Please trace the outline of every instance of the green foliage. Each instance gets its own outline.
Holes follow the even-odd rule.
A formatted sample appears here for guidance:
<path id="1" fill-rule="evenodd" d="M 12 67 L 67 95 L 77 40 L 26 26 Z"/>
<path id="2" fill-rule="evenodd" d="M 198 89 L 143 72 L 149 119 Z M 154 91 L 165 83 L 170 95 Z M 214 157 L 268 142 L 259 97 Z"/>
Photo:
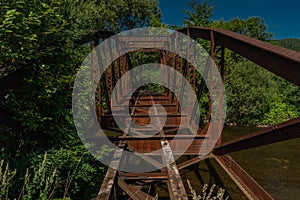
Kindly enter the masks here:
<path id="1" fill-rule="evenodd" d="M 27 133 L 37 132 L 51 138 L 49 141 L 59 146 L 66 143 L 72 143 L 76 134 L 72 118 L 71 107 L 71 97 L 73 84 L 78 67 L 81 63 L 89 50 L 87 45 L 79 46 L 75 41 L 86 35 L 102 29 L 118 31 L 136 27 L 144 26 L 150 22 L 151 16 L 155 16 L 159 17 L 159 12 L 156 1 L 138 0 L 134 1 L 124 0 L 113 1 L 96 0 L 87 2 L 79 1 L 43 1 L 35 2 L 18 0 L 10 3 L 10 1 L 3 3 L 5 9 L 1 10 L 3 19 L 0 29 L 1 38 L 0 43 L 4 53 L 1 53 L 0 65 L 6 68 L 13 66 L 13 68 L 18 68 L 24 64 L 33 63 L 25 69 L 25 75 L 22 81 L 22 88 L 9 95 L 2 103 L 11 109 L 26 128 Z"/>
<path id="2" fill-rule="evenodd" d="M 2 1 L 0 13 L 1 18 L 0 21 L 0 44 L 1 50 L 0 65 L 3 67 L 14 67 L 16 68 L 21 66 L 32 60 L 48 56 L 49 52 L 55 52 L 58 46 L 55 42 L 61 41 L 63 37 L 59 33 L 66 27 L 66 21 L 56 12 L 59 5 L 56 0 L 52 5 L 39 1 L 34 2 L 32 1 Z"/>
<path id="3" fill-rule="evenodd" d="M 91 198 L 96 193 L 95 188 L 98 188 L 105 173 L 106 168 L 99 165 L 95 160 L 87 151 L 81 144 L 80 146 L 76 147 L 71 147 L 68 149 L 62 149 L 50 151 L 47 157 L 46 163 L 45 165 L 46 171 L 50 172 L 55 168 L 57 169 L 58 179 L 58 184 L 55 189 L 54 197 L 69 197 L 73 199 L 78 199 L 78 197 L 85 199 Z M 43 161 L 42 155 L 38 155 L 30 159 L 30 166 L 36 166 Z M 98 177 L 100 180 L 94 180 L 94 177 Z"/>
<path id="4" fill-rule="evenodd" d="M 235 124 L 252 125 L 265 124 L 267 125 L 280 123 L 296 117 L 300 114 L 299 110 L 300 100 L 299 96 L 300 92 L 299 88 L 269 72 L 249 61 L 244 59 L 241 61 L 228 67 L 227 68 L 225 78 L 225 84 L 227 99 L 227 122 Z"/>
<path id="5" fill-rule="evenodd" d="M 214 9 L 213 5 L 208 1 L 207 0 L 201 1 L 200 2 L 197 0 L 193 0 L 187 4 L 189 6 L 191 10 L 184 10 L 184 12 L 187 16 L 188 17 L 183 20 L 184 24 L 188 26 L 196 26 L 209 27 L 211 22 L 211 19 L 210 19 L 213 15 L 212 13 Z"/>
<path id="6" fill-rule="evenodd" d="M 286 39 L 273 41 L 274 44 L 277 45 L 282 46 L 282 47 L 290 49 L 295 51 L 300 52 L 300 41 L 299 39 L 289 38 L 290 39 Z"/>
<path id="7" fill-rule="evenodd" d="M 300 113 L 294 105 L 290 104 L 285 101 L 287 99 L 286 96 L 285 96 L 281 94 L 275 94 L 273 97 L 273 98 L 269 105 L 269 110 L 264 115 L 264 117 L 262 122 L 265 124 L 278 124 L 285 121 L 298 117 L 300 114 Z"/>
<path id="8" fill-rule="evenodd" d="M 0 1 L 0 46 L 1 50 L 0 59 L 1 70 L 6 69 L 13 70 L 25 66 L 22 87 L 9 93 L 0 103 L 10 109 L 25 128 L 23 133 L 5 130 L 5 136 L 1 135 L 0 140 L 1 144 L 0 157 L 19 171 L 14 177 L 15 182 L 4 181 L 7 186 L 12 184 L 11 191 L 9 195 L 10 199 L 18 198 L 20 192 L 23 199 L 42 199 L 55 198 L 88 199 L 94 197 L 105 173 L 106 168 L 100 165 L 86 150 L 79 140 L 74 126 L 72 114 L 72 103 L 71 99 L 73 84 L 78 68 L 90 49 L 87 44 L 81 45 L 75 43 L 83 37 L 99 30 L 106 30 L 119 31 L 137 27 L 143 27 L 151 23 L 158 24 L 160 19 L 160 13 L 156 1 L 140 0 L 94 0 L 90 1 L 70 0 L 44 0 L 40 1 L 20 0 L 12 1 Z M 47 156 L 43 157 L 46 150 Z"/>
<path id="9" fill-rule="evenodd" d="M 54 190 L 57 183 L 57 168 L 55 167 L 50 170 L 46 168 L 47 158 L 47 154 L 45 154 L 43 159 L 41 163 L 37 166 L 39 167 L 34 167 L 33 172 L 29 174 L 29 170 L 27 170 L 25 175 L 23 189 L 21 195 L 22 199 L 30 200 L 31 199 L 40 199 L 45 200 L 50 198 L 53 190 Z"/>
<path id="10" fill-rule="evenodd" d="M 140 52 L 136 52 L 134 53 L 130 53 L 130 63 L 132 68 L 137 67 L 144 64 L 155 63 L 159 63 L 161 58 L 161 54 L 159 53 L 148 53 Z M 161 80 L 162 79 L 158 77 L 162 77 L 162 73 L 161 71 L 157 71 L 154 73 L 150 71 L 144 70 L 143 71 L 137 78 L 137 80 L 144 79 L 148 79 L 148 77 L 153 77 L 152 80 L 153 80 L 154 76 L 157 80 Z M 158 93 L 162 93 L 165 91 L 164 86 L 157 84 L 148 84 L 142 87 L 144 88 L 141 89 L 145 90 Z"/>
<path id="11" fill-rule="evenodd" d="M 254 16 L 256 17 L 250 17 L 246 20 L 238 18 L 235 18 L 229 21 L 220 20 L 218 21 L 214 21 L 211 25 L 211 27 L 219 28 L 232 31 L 250 37 L 265 41 L 271 39 L 273 35 L 273 34 L 267 31 L 267 27 L 264 20 L 260 17 Z"/>
<path id="12" fill-rule="evenodd" d="M 246 124 L 246 125 L 253 124 L 257 124 L 261 121 L 261 117 L 267 109 L 269 101 L 273 93 L 272 88 L 274 88 L 272 80 L 272 75 L 260 67 L 248 61 L 244 60 L 243 62 L 240 62 L 230 67 L 229 71 L 226 76 L 225 87 L 226 88 L 227 104 L 228 108 L 227 113 L 227 122 L 231 123 Z"/>
<path id="13" fill-rule="evenodd" d="M 7 163 L 6 167 L 3 167 L 3 159 L 0 163 L 0 175 L 1 179 L 0 196 L 12 199 L 14 198 L 23 199 L 49 199 L 61 197 L 63 199 L 67 198 L 76 199 L 89 199 L 95 196 L 98 188 L 105 173 L 106 169 L 95 162 L 95 160 L 86 150 L 83 146 L 73 147 L 69 149 L 62 149 L 50 151 L 44 154 L 34 154 L 25 159 L 28 161 L 18 163 L 23 167 L 19 168 L 17 175 L 15 170 L 11 172 Z"/>
<path id="14" fill-rule="evenodd" d="M 274 124 L 288 120 L 299 115 L 300 99 L 300 88 L 269 72 L 231 51 L 226 49 L 225 54 L 225 83 L 227 102 L 227 111 L 226 122 L 232 124 L 252 125 L 265 124 Z M 246 36 L 264 41 L 269 41 L 274 35 L 267 31 L 267 26 L 263 18 L 256 16 L 250 17 L 246 19 L 235 18 L 228 21 L 220 20 L 211 20 L 214 7 L 207 1 L 200 1 L 192 0 L 188 5 L 192 11 L 184 11 L 188 16 L 184 21 L 186 25 L 192 26 L 194 25 L 208 27 L 219 28 L 232 31 Z M 295 50 L 299 50 L 299 40 L 295 39 L 288 39 L 279 41 L 272 42 L 281 46 Z M 203 92 L 200 109 L 201 119 L 205 121 L 208 110 L 208 103 L 207 92 Z M 209 42 L 200 39 L 198 42 L 209 52 L 210 46 Z M 217 53 L 217 58 L 221 56 Z"/>
<path id="15" fill-rule="evenodd" d="M 60 13 L 63 13 L 64 17 L 69 23 L 69 31 L 72 31 L 75 36 L 79 37 L 82 35 L 86 35 L 91 34 L 99 30 L 109 30 L 117 32 L 130 29 L 137 27 L 141 27 L 145 26 L 151 22 L 152 16 L 159 15 L 160 11 L 157 7 L 157 1 L 141 0 L 93 0 L 89 1 L 71 0 L 65 0 L 60 8 Z"/>

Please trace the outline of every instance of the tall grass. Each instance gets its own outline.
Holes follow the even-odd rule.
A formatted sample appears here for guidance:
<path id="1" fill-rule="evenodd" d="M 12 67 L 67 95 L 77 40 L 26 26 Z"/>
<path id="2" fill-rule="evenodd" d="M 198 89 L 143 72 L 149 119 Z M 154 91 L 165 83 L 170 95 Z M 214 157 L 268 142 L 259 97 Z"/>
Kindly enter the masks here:
<path id="1" fill-rule="evenodd" d="M 4 160 L 0 160 L 0 200 L 10 200 L 10 196 L 14 196 L 13 199 L 16 200 L 26 200 L 37 199 L 44 200 L 55 199 L 54 195 L 58 187 L 62 187 L 62 182 L 59 177 L 59 173 L 56 167 L 52 168 L 47 167 L 47 153 L 45 153 L 42 160 L 39 165 L 30 170 L 28 167 L 24 176 L 21 180 L 23 182 L 17 194 L 11 195 L 9 192 L 15 182 L 20 181 L 14 179 L 17 172 L 17 170 L 11 170 L 8 163 L 6 165 Z M 209 188 L 206 183 L 202 189 L 202 194 L 197 194 L 193 188 L 189 180 L 187 180 L 188 185 L 190 190 L 190 194 L 193 200 L 226 200 L 230 198 L 228 197 L 224 198 L 225 190 L 221 188 L 217 189 L 215 184 Z M 63 183 L 66 185 L 63 187 L 64 191 L 60 199 L 70 199 L 68 194 L 70 186 L 75 174 L 77 173 L 79 164 L 82 162 L 83 154 L 74 168 L 71 172 L 68 172 L 67 180 L 64 180 Z M 57 195 L 56 196 L 56 200 L 58 200 Z"/>
<path id="2" fill-rule="evenodd" d="M 23 180 L 22 178 L 23 184 L 19 191 L 18 198 L 13 198 L 16 200 L 30 200 L 34 199 L 45 200 L 53 199 L 54 197 L 55 190 L 59 187 L 61 183 L 58 178 L 59 174 L 57 168 L 53 168 L 49 169 L 46 165 L 47 161 L 47 153 L 45 153 L 42 162 L 31 170 L 27 168 Z M 9 190 L 12 186 L 15 181 L 21 181 L 19 180 L 14 180 L 14 176 L 15 176 L 18 170 L 11 171 L 8 164 L 4 165 L 4 160 L 0 160 L 0 200 L 9 200 Z M 64 181 L 65 183 L 64 193 L 62 199 L 69 199 L 67 196 L 70 185 L 72 181 L 72 178 L 76 172 L 78 166 L 82 159 L 80 159 L 74 170 L 68 178 L 68 179 Z M 16 196 L 15 194 L 11 196 Z"/>
<path id="3" fill-rule="evenodd" d="M 193 188 L 189 180 L 187 180 L 187 181 L 190 191 L 193 200 L 228 200 L 229 198 L 229 196 L 225 197 L 227 198 L 224 197 L 225 193 L 225 190 L 221 188 L 217 189 L 215 184 L 213 185 L 209 188 L 207 184 L 204 185 L 202 189 L 202 195 L 196 193 L 196 192 Z"/>
<path id="4" fill-rule="evenodd" d="M 7 163 L 4 168 L 4 160 L 1 160 L 0 163 L 0 199 L 8 199 L 8 195 L 9 189 L 13 181 L 13 179 L 16 173 L 16 170 L 12 171 L 10 171 L 9 166 Z"/>

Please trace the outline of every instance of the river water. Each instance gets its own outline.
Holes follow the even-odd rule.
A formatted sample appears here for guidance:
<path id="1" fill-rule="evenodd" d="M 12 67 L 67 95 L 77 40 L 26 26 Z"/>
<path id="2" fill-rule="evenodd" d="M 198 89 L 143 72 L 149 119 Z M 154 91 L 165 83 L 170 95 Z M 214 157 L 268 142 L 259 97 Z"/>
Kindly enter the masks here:
<path id="1" fill-rule="evenodd" d="M 239 165 L 247 171 L 249 175 L 253 177 L 274 199 L 283 200 L 295 200 L 300 199 L 300 139 L 294 139 L 288 141 L 277 143 L 230 154 Z M 211 185 L 216 184 L 218 188 L 222 188 L 227 191 L 226 195 L 230 195 L 230 199 L 237 200 L 248 200 L 235 184 L 217 163 L 214 159 L 207 159 L 197 164 L 185 169 L 181 170 L 180 173 L 188 193 L 190 192 L 187 186 L 187 180 L 191 181 L 191 184 L 198 194 L 201 194 L 203 185 L 207 184 Z M 223 131 L 223 142 L 227 141 L 255 131 L 258 129 L 256 128 L 238 127 L 225 127 Z M 167 186 L 162 186 L 156 185 L 157 189 L 154 193 L 158 194 L 160 199 L 169 199 L 164 195 L 167 195 Z M 185 156 L 179 159 L 186 160 L 193 158 Z"/>
<path id="2" fill-rule="evenodd" d="M 238 152 L 232 153 L 231 156 L 269 193 L 276 199 L 284 200 L 282 199 L 293 200 L 300 199 L 300 138 L 286 141 Z M 250 128 L 240 127 L 225 127 L 223 133 L 223 142 L 235 138 L 256 130 Z M 238 197 L 233 199 L 239 199 Z"/>
<path id="3" fill-rule="evenodd" d="M 230 154 L 239 165 L 248 172 L 248 174 L 254 178 L 274 199 L 283 200 L 295 200 L 300 199 L 300 139 L 294 139 L 288 141 L 277 143 Z M 232 200 L 240 200 L 247 199 L 235 184 L 216 162 L 214 159 L 208 159 L 187 169 L 181 170 L 182 178 L 184 182 L 188 179 L 190 180 L 194 189 L 200 194 L 204 183 L 209 184 L 215 184 L 219 187 L 224 188 Z M 225 127 L 223 131 L 223 142 L 239 137 L 257 130 L 257 128 L 239 127 Z"/>

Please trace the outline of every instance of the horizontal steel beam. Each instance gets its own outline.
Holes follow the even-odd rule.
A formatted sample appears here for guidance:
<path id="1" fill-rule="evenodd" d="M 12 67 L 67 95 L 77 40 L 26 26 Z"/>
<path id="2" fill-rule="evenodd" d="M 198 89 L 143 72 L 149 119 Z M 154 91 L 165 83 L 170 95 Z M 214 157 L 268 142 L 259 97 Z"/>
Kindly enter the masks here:
<path id="1" fill-rule="evenodd" d="M 267 128 L 258 131 L 241 137 L 228 142 L 226 142 L 221 145 L 217 147 L 213 150 L 213 154 L 218 155 L 223 155 L 237 151 L 243 150 L 251 148 L 283 141 L 300 137 L 300 117 L 293 119 L 283 123 Z"/>
<path id="2" fill-rule="evenodd" d="M 155 173 L 127 173 L 121 174 L 120 172 L 120 177 L 124 178 L 122 179 L 131 180 L 167 180 L 168 178 L 169 177 L 165 174 L 161 173 L 157 173 L 153 172 Z"/>
<path id="3" fill-rule="evenodd" d="M 179 164 L 178 165 L 178 170 L 181 170 L 190 166 L 197 164 L 203 160 L 205 160 L 205 159 L 209 157 L 207 156 L 203 157 L 203 158 L 198 156 L 196 157 L 191 159 L 183 162 Z"/>
<path id="4" fill-rule="evenodd" d="M 102 140 L 107 138 L 114 141 L 123 140 L 155 140 L 159 141 L 162 139 L 182 140 L 185 139 L 185 140 L 189 139 L 193 140 L 194 139 L 199 139 L 203 140 L 204 139 L 208 139 L 208 136 L 204 135 L 191 135 L 193 134 L 187 135 L 183 135 L 179 134 L 177 135 L 152 135 L 154 136 L 148 135 L 144 135 L 145 137 L 124 136 L 101 136 L 87 137 L 84 139 L 89 140 L 94 140 L 92 141 L 98 140 Z"/>
<path id="5" fill-rule="evenodd" d="M 219 29 L 215 29 L 196 27 L 188 27 L 178 30 L 181 32 L 188 35 L 193 38 L 201 38 L 206 40 L 210 40 L 210 33 L 213 32 L 214 40 L 215 44 L 223 46 L 239 54 L 272 72 L 299 86 L 300 86 L 300 53 L 262 41 L 235 33 L 230 31 Z"/>
<path id="6" fill-rule="evenodd" d="M 118 177 L 118 186 L 120 186 L 120 188 L 130 196 L 130 199 L 137 200 L 155 200 L 155 198 L 144 192 L 137 187 L 136 186 L 128 185 L 122 178 Z"/>
<path id="7" fill-rule="evenodd" d="M 122 118 L 127 117 L 142 118 L 146 117 L 146 118 L 150 116 L 149 114 L 139 113 L 137 114 L 131 115 L 125 114 L 121 114 L 107 115 L 103 116 L 106 117 L 111 117 L 113 116 L 115 118 Z M 187 114 L 175 113 L 168 113 L 164 114 L 152 114 L 151 117 L 187 117 Z"/>

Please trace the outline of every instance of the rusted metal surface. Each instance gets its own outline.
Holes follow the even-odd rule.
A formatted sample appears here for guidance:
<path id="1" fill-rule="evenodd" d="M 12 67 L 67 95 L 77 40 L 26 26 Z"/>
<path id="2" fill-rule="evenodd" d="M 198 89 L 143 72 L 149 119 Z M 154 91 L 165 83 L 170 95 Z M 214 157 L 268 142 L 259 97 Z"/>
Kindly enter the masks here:
<path id="1" fill-rule="evenodd" d="M 188 199 L 182 180 L 173 155 L 172 150 L 170 146 L 168 141 L 164 140 L 161 140 L 161 142 L 162 160 L 167 172 L 167 174 L 169 178 L 167 183 L 169 191 L 170 199 L 173 200 L 179 200 L 177 199 L 183 200 Z M 162 129 L 159 134 L 159 135 L 163 136 L 165 135 Z M 156 108 L 154 108 L 154 109 L 155 114 L 159 114 Z M 160 123 L 160 121 L 156 119 L 158 124 L 160 124 L 160 126 L 164 126 Z"/>
<path id="2" fill-rule="evenodd" d="M 101 111 L 101 127 L 112 128 L 116 126 L 113 118 L 131 118 L 134 123 L 142 126 L 150 124 L 149 111 L 150 107 L 155 111 L 155 115 L 151 115 L 158 125 L 162 125 L 158 119 L 166 115 L 158 113 L 155 104 L 160 104 L 165 107 L 167 120 L 160 131 L 151 137 L 141 138 L 132 137 L 136 135 L 146 135 L 150 129 L 136 129 L 132 126 L 127 126 L 122 136 L 108 136 L 108 138 L 118 146 L 122 141 L 129 151 L 144 153 L 140 156 L 144 161 L 162 170 L 157 173 L 118 173 L 110 168 L 103 184 L 103 193 L 107 193 L 109 199 L 114 184 L 120 187 L 133 199 L 140 199 L 153 198 L 134 185 L 134 181 L 167 181 L 168 188 L 171 199 L 188 199 L 178 170 L 188 167 L 201 161 L 199 157 L 181 163 L 177 166 L 174 159 L 175 155 L 181 154 L 187 141 L 194 140 L 183 155 L 198 155 L 204 139 L 213 140 L 206 135 L 208 125 L 202 131 L 199 127 L 198 134 L 194 136 L 189 134 L 176 135 L 180 123 L 187 127 L 192 123 L 194 116 L 187 123 L 184 118 L 189 117 L 184 113 L 180 113 L 180 106 L 182 102 L 178 102 L 173 93 L 167 90 L 161 95 L 152 94 L 141 96 L 137 99 L 127 95 L 129 85 L 123 84 L 117 100 L 130 101 L 135 101 L 130 107 L 131 115 L 105 113 Z M 219 64 L 221 76 L 224 81 L 225 47 L 245 57 L 272 72 L 300 86 L 300 54 L 296 52 L 250 38 L 228 31 L 216 29 L 193 27 L 187 27 L 179 31 L 193 38 L 201 38 L 210 41 L 210 55 L 212 59 L 208 61 L 204 76 L 209 76 L 210 86 L 209 91 L 222 102 L 223 92 L 216 87 L 217 82 L 214 78 L 217 72 L 210 70 L 211 61 L 219 59 Z M 171 44 L 173 39 L 179 35 L 175 34 L 170 37 L 122 37 L 118 38 L 119 47 L 132 49 L 132 53 L 139 52 L 160 53 L 160 63 L 172 67 L 183 75 L 196 91 L 196 68 L 180 56 L 159 49 Z M 221 137 L 213 153 L 217 155 L 222 155 L 232 152 L 298 137 L 300 132 L 299 118 L 256 133 L 251 134 L 221 145 Z M 245 193 L 251 199 L 272 199 L 241 167 L 228 156 L 217 156 L 217 161 Z M 106 71 L 104 80 L 106 84 L 101 87 L 107 90 L 106 101 L 110 104 L 110 97 L 117 81 L 132 67 L 129 54 L 125 54 L 111 64 Z M 192 55 L 196 55 L 195 49 L 187 44 L 187 58 L 193 59 Z M 169 80 L 177 80 L 176 74 L 171 74 L 169 69 L 162 73 Z M 198 89 L 197 100 L 201 98 L 204 86 L 203 80 Z M 163 168 L 161 163 L 152 158 L 152 156 L 161 156 L 163 163 L 168 167 Z M 197 109 L 192 102 L 191 106 L 188 99 L 187 104 L 194 115 Z M 182 96 L 185 90 L 185 84 L 178 90 Z M 222 109 L 218 108 L 219 118 L 223 116 Z M 182 48 L 183 44 L 176 43 L 178 48 Z M 144 42 L 149 44 L 149 48 L 145 48 Z M 159 149 L 163 152 L 152 152 Z M 211 104 L 209 112 L 213 112 Z M 113 160 L 120 160 L 120 156 Z M 173 83 L 167 82 L 168 86 Z"/>
<path id="3" fill-rule="evenodd" d="M 112 193 L 114 183 L 116 179 L 118 166 L 119 166 L 121 158 L 122 158 L 123 151 L 125 144 L 125 142 L 124 141 L 120 141 L 118 145 L 119 149 L 115 150 L 112 161 L 111 162 L 108 170 L 101 186 L 97 199 L 100 200 L 109 200 L 111 197 L 111 191 Z"/>
<path id="4" fill-rule="evenodd" d="M 97 200 L 109 200 L 111 199 L 111 195 L 113 188 L 113 186 L 115 183 L 116 178 L 117 170 L 110 168 L 109 168 L 104 179 L 99 192 L 97 198 Z"/>
<path id="5" fill-rule="evenodd" d="M 202 161 L 208 158 L 207 156 L 202 158 L 201 158 L 197 156 L 197 157 L 190 159 L 179 164 L 178 165 L 178 170 L 181 170 L 195 164 L 197 164 Z"/>
<path id="6" fill-rule="evenodd" d="M 230 31 L 218 29 L 203 28 L 199 27 L 189 27 L 178 30 L 181 32 L 187 34 L 188 31 L 192 38 L 201 38 L 206 40 L 210 40 L 210 35 L 212 31 L 214 35 L 214 41 L 216 45 L 223 46 L 237 53 L 254 62 L 277 75 L 282 77 L 291 82 L 296 84 L 296 85 L 300 86 L 300 81 L 299 77 L 300 73 L 300 53 L 265 42 L 252 38 L 247 37 Z"/>
<path id="7" fill-rule="evenodd" d="M 125 128 L 123 136 L 113 136 L 109 138 L 117 141 L 125 141 L 131 151 L 138 152 L 153 151 L 153 147 L 156 150 L 162 150 L 161 154 L 163 162 L 161 163 L 144 154 L 140 155 L 142 159 L 167 173 L 122 173 L 119 175 L 123 178 L 118 178 L 116 170 L 110 168 L 107 173 L 99 193 L 98 199 L 111 197 L 111 192 L 113 188 L 113 184 L 116 184 L 120 187 L 133 199 L 137 199 L 146 198 L 146 194 L 139 190 L 133 185 L 128 185 L 123 179 L 132 181 L 136 180 L 143 181 L 148 181 L 152 180 L 159 181 L 167 180 L 171 199 L 188 199 L 178 170 L 172 153 L 172 149 L 166 138 L 173 139 L 177 135 L 165 135 L 162 129 L 156 136 L 144 139 L 135 138 L 127 135 L 132 129 L 130 124 Z M 139 96 L 135 101 L 135 105 L 144 105 L 155 104 L 163 98 L 162 96 Z M 132 111 L 130 115 L 134 119 L 133 115 L 142 119 L 134 122 L 137 123 L 145 122 L 149 115 L 142 114 L 148 111 L 148 109 L 142 110 L 132 105 Z M 188 135 L 182 135 L 178 141 L 173 142 L 173 148 L 178 149 L 182 147 L 185 140 L 190 140 L 191 135 L 187 134 Z M 160 122 L 157 117 L 162 115 L 153 106 L 155 119 L 158 125 Z M 120 153 L 113 159 L 114 161 L 113 166 L 117 167 L 120 161 Z M 169 118 L 176 117 L 182 117 L 181 114 L 174 113 L 168 116 Z M 200 135 L 195 137 L 202 141 L 206 135 Z M 193 146 L 199 147 L 199 143 Z M 167 167 L 163 168 L 163 163 Z M 149 131 L 146 129 L 142 131 Z"/>
<path id="8" fill-rule="evenodd" d="M 217 147 L 212 151 L 216 155 L 224 155 L 232 152 L 239 151 L 251 148 L 269 144 L 300 137 L 300 117 L 293 119 L 283 123 L 267 128 L 261 130 L 241 137 L 225 143 Z"/>
<path id="9" fill-rule="evenodd" d="M 166 180 L 168 179 L 168 175 L 167 177 L 166 173 L 160 173 L 156 172 L 150 173 L 151 172 L 147 173 L 128 173 L 120 174 L 120 175 L 123 179 L 130 180 Z"/>
<path id="10" fill-rule="evenodd" d="M 171 200 L 179 200 L 177 199 L 183 200 L 187 200 L 188 198 L 178 169 L 175 160 L 170 146 L 168 141 L 163 141 L 162 139 L 161 143 L 162 147 L 162 156 L 164 164 L 166 167 L 168 174 L 169 178 L 168 181 L 168 185 L 170 197 Z"/>
<path id="11" fill-rule="evenodd" d="M 123 190 L 125 192 L 130 196 L 130 199 L 137 200 L 154 200 L 156 199 L 142 191 L 137 187 L 132 186 L 127 184 L 126 183 L 122 178 L 118 177 L 118 184 Z"/>
<path id="12" fill-rule="evenodd" d="M 243 192 L 249 199 L 258 200 L 273 200 L 273 197 L 264 190 L 261 186 L 234 161 L 230 156 L 226 155 L 227 156 L 216 156 L 215 159 L 220 165 L 224 170 L 232 179 L 236 184 Z"/>
<path id="13" fill-rule="evenodd" d="M 111 162 L 108 170 L 102 184 L 97 197 L 98 200 L 108 200 L 111 198 L 111 194 L 115 180 L 116 180 L 117 170 L 121 160 L 124 148 L 125 148 L 126 141 L 124 140 L 122 140 L 118 142 L 118 146 L 119 148 L 115 150 L 112 161 Z M 124 131 L 123 136 L 127 136 L 131 125 L 131 123 L 128 123 L 128 124 Z M 135 108 L 134 108 L 131 113 L 132 115 L 135 111 Z M 135 105 L 137 102 L 136 100 Z"/>

